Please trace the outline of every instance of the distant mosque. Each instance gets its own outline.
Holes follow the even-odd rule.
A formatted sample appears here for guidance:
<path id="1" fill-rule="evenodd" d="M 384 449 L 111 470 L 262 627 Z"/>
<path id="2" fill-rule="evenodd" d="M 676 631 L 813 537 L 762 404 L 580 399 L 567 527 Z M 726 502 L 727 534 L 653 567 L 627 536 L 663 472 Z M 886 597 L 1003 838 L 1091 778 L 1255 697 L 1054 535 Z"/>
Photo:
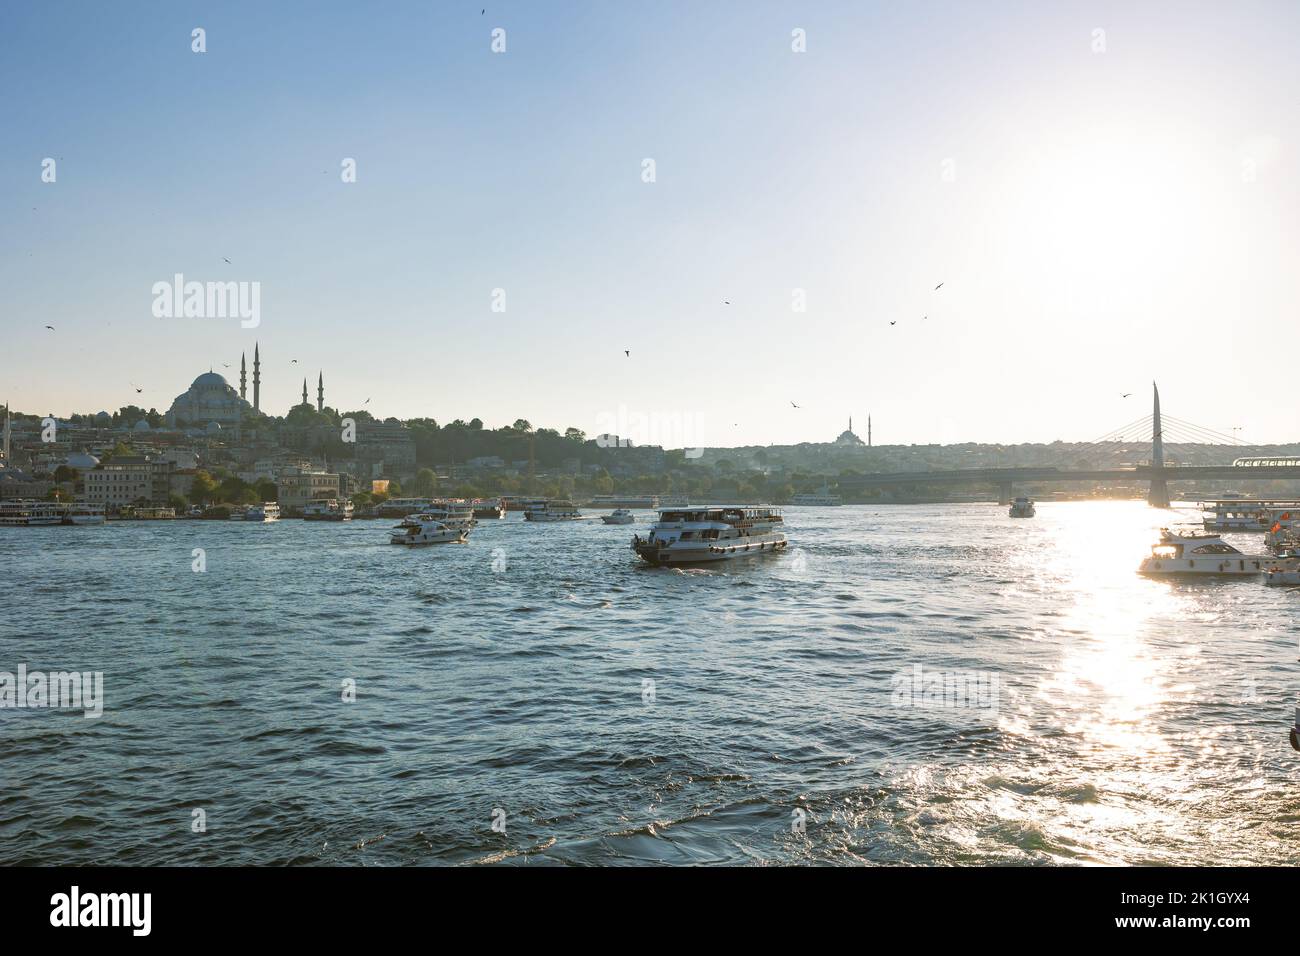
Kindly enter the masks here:
<path id="1" fill-rule="evenodd" d="M 869 415 L 868 420 L 868 438 L 865 443 L 853 430 L 852 418 L 850 415 L 848 429 L 843 432 L 835 439 L 834 443 L 836 446 L 863 447 L 871 447 L 871 419 Z"/>
<path id="2" fill-rule="evenodd" d="M 214 431 L 237 428 L 253 414 L 260 414 L 260 345 L 255 342 L 252 382 L 253 387 L 252 404 L 247 401 L 247 372 L 246 353 L 241 356 L 240 380 L 238 393 L 220 373 L 211 370 L 198 376 L 186 392 L 176 397 L 166 415 L 168 427 L 201 427 Z M 324 409 L 323 371 L 318 378 L 317 411 Z M 303 393 L 303 404 L 308 406 L 306 381 L 304 378 Z"/>

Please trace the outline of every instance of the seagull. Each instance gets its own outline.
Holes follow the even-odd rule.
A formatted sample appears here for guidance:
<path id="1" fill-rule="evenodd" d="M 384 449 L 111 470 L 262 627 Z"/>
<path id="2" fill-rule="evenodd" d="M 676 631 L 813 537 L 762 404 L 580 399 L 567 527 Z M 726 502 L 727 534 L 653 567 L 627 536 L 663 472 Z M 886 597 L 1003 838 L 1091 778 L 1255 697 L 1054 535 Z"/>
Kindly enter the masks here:
<path id="1" fill-rule="evenodd" d="M 223 363 L 223 367 L 225 368 L 229 368 L 231 366 L 227 363 Z"/>
<path id="2" fill-rule="evenodd" d="M 55 330 L 53 326 L 49 325 L 46 325 L 45 328 L 50 330 L 53 331 Z"/>
<path id="3" fill-rule="evenodd" d="M 231 260 L 228 259 L 230 258 L 223 257 L 224 261 L 228 264 L 231 264 Z"/>
<path id="4" fill-rule="evenodd" d="M 142 392 L 142 388 L 134 384 L 136 383 L 131 383 L 132 387 L 135 388 L 136 393 L 138 394 Z"/>
<path id="5" fill-rule="evenodd" d="M 922 322 L 928 320 L 928 314 L 927 316 L 923 316 Z"/>
<path id="6" fill-rule="evenodd" d="M 894 326 L 897 324 L 897 320 L 891 320 L 889 324 L 891 325 L 889 326 Z"/>
<path id="7" fill-rule="evenodd" d="M 296 359 L 292 360 L 291 359 L 291 364 L 297 364 L 298 360 Z"/>
<path id="8" fill-rule="evenodd" d="M 630 357 L 630 350 L 625 350 L 625 356 Z"/>
<path id="9" fill-rule="evenodd" d="M 802 408 L 796 404 L 791 400 L 790 404 L 795 408 L 797 409 Z"/>
<path id="10" fill-rule="evenodd" d="M 1132 393 L 1123 393 L 1121 397 L 1124 398 L 1130 397 Z"/>
<path id="11" fill-rule="evenodd" d="M 944 282 L 940 282 L 939 284 L 935 286 L 934 291 L 938 291 L 944 284 Z"/>
<path id="12" fill-rule="evenodd" d="M 729 305 L 731 304 L 729 300 L 724 300 L 724 304 Z"/>
<path id="13" fill-rule="evenodd" d="M 371 399 L 368 397 L 363 403 L 363 404 L 367 404 L 369 403 Z"/>

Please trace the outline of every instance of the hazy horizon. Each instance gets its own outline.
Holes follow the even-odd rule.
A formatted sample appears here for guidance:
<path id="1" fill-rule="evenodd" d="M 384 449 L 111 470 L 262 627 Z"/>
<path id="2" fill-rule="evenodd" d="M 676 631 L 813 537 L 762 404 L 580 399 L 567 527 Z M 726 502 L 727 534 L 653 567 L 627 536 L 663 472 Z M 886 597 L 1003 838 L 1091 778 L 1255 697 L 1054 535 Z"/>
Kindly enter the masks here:
<path id="1" fill-rule="evenodd" d="M 860 436 L 871 413 L 877 445 L 1088 441 L 1150 412 L 1150 381 L 1158 380 L 1165 412 L 1256 444 L 1296 440 L 1290 383 L 1271 371 L 1300 348 L 1293 304 L 1300 293 L 1295 33 L 1300 7 L 1278 3 L 1186 8 L 1180 4 L 916 4 L 882 9 L 785 3 L 666 4 L 653 10 L 589 3 L 543 8 L 513 3 L 366 6 L 152 5 L 115 9 L 86 4 L 1 10 L 4 150 L 0 151 L 0 279 L 7 293 L 7 360 L 0 395 L 18 410 L 64 415 L 136 404 L 162 412 L 209 366 L 237 387 L 240 356 L 261 347 L 263 411 L 283 416 L 323 369 L 327 405 L 387 416 L 577 427 L 594 436 L 622 414 L 653 416 L 667 434 L 631 435 L 637 443 L 731 447 L 833 440 L 851 416 Z M 151 288 L 178 273 L 193 281 L 260 282 L 260 326 L 244 329 L 236 319 L 155 318 Z M 57 160 L 57 182 L 41 182 L 44 158 Z M 506 53 L 490 51 L 494 28 L 506 29 Z M 191 52 L 193 28 L 206 30 L 206 53 Z M 340 164 L 355 158 L 356 183 L 341 182 Z M 506 312 L 492 312 L 493 289 L 506 290 Z M 791 51 L 793 30 L 806 31 L 806 53 Z M 655 182 L 642 181 L 643 159 L 655 160 Z"/>

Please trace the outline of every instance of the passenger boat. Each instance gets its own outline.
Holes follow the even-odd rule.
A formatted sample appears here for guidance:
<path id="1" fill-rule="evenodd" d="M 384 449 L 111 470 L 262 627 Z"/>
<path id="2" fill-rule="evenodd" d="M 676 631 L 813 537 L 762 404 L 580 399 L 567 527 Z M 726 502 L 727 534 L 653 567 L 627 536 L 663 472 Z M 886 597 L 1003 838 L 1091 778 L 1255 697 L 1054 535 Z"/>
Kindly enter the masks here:
<path id="1" fill-rule="evenodd" d="M 106 518 L 103 506 L 79 502 L 75 502 L 65 512 L 63 516 L 63 523 L 74 525 L 100 525 L 105 523 Z"/>
<path id="2" fill-rule="evenodd" d="M 1271 586 L 1279 586 L 1300 587 L 1300 563 L 1293 562 L 1290 566 L 1272 565 L 1264 570 L 1264 584 Z"/>
<path id="3" fill-rule="evenodd" d="M 609 525 L 625 525 L 635 523 L 635 517 L 630 510 L 621 508 L 615 510 L 609 514 L 602 516 L 603 523 Z"/>
<path id="4" fill-rule="evenodd" d="M 0 526 L 56 526 L 63 523 L 63 510 L 57 503 L 23 499 L 0 501 Z"/>
<path id="5" fill-rule="evenodd" d="M 304 520 L 313 521 L 350 521 L 355 511 L 353 502 L 348 499 L 325 499 L 311 502 L 304 506 L 302 516 Z"/>
<path id="6" fill-rule="evenodd" d="M 830 493 L 828 484 L 824 482 L 821 491 L 814 493 L 802 493 L 793 495 L 789 503 L 796 506 L 817 507 L 832 507 L 842 505 L 841 497 Z"/>
<path id="7" fill-rule="evenodd" d="M 472 502 L 473 517 L 477 519 L 500 519 L 505 517 L 506 511 L 505 503 L 499 498 L 492 499 L 477 499 Z"/>
<path id="8" fill-rule="evenodd" d="M 1300 527 L 1300 500 L 1284 499 L 1238 499 L 1214 499 L 1197 504 L 1203 513 L 1204 530 L 1222 532 L 1244 532 L 1267 531 L 1275 523 L 1280 523 L 1283 528 Z"/>
<path id="9" fill-rule="evenodd" d="M 434 500 L 427 508 L 421 510 L 423 514 L 430 515 L 450 528 L 457 528 L 472 529 L 476 524 L 473 507 L 470 502 L 457 499 Z"/>
<path id="10" fill-rule="evenodd" d="M 248 507 L 244 513 L 243 520 L 249 522 L 271 522 L 279 520 L 280 512 L 278 504 L 274 502 L 266 502 Z"/>
<path id="11" fill-rule="evenodd" d="M 234 507 L 230 509 L 228 520 L 235 521 L 244 521 L 246 508 Z"/>
<path id="12" fill-rule="evenodd" d="M 420 513 L 407 516 L 401 523 L 393 528 L 390 537 L 390 544 L 411 546 L 444 543 L 462 543 L 466 541 L 471 530 L 469 526 L 450 527 L 432 513 Z"/>
<path id="13" fill-rule="evenodd" d="M 1273 559 L 1267 555 L 1247 555 L 1223 541 L 1219 533 L 1163 528 L 1157 543 L 1152 546 L 1151 554 L 1141 562 L 1139 573 L 1154 576 L 1208 576 L 1257 577 Z"/>
<path id="14" fill-rule="evenodd" d="M 1019 496 L 1014 499 L 1008 511 L 1010 517 L 1034 517 L 1036 513 L 1035 504 L 1033 500 L 1024 496 Z"/>
<path id="15" fill-rule="evenodd" d="M 781 551 L 788 546 L 783 530 L 783 517 L 779 509 L 766 506 L 686 506 L 686 508 L 662 508 L 646 539 L 633 536 L 632 548 L 643 559 L 656 566 L 712 562 Z"/>
<path id="16" fill-rule="evenodd" d="M 540 522 L 551 522 L 577 520 L 583 519 L 583 515 L 572 502 L 566 499 L 546 499 L 529 501 L 525 509 L 525 520 Z"/>

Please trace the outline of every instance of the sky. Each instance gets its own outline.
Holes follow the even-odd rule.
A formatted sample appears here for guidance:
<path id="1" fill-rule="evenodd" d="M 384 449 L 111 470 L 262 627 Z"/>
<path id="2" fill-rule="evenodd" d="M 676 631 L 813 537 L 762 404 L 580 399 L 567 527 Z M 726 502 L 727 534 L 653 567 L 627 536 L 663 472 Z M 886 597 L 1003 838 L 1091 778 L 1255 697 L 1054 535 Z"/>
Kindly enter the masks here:
<path id="1" fill-rule="evenodd" d="M 1300 3 L 540 2 L 3 4 L 0 14 L 0 396 L 22 411 L 64 415 L 136 404 L 163 410 L 209 367 L 237 386 L 240 355 L 261 346 L 263 411 L 284 415 L 323 369 L 327 405 L 389 415 L 619 432 L 641 444 L 729 446 L 824 441 L 872 415 L 876 444 L 1092 440 L 1150 412 L 1150 382 L 1158 380 L 1166 413 L 1254 442 L 1300 441 L 1293 382 L 1300 295 Z M 259 326 L 228 316 L 156 316 L 154 286 L 180 273 L 187 281 L 259 283 Z M 193 29 L 205 30 L 206 53 L 193 52 Z"/>

